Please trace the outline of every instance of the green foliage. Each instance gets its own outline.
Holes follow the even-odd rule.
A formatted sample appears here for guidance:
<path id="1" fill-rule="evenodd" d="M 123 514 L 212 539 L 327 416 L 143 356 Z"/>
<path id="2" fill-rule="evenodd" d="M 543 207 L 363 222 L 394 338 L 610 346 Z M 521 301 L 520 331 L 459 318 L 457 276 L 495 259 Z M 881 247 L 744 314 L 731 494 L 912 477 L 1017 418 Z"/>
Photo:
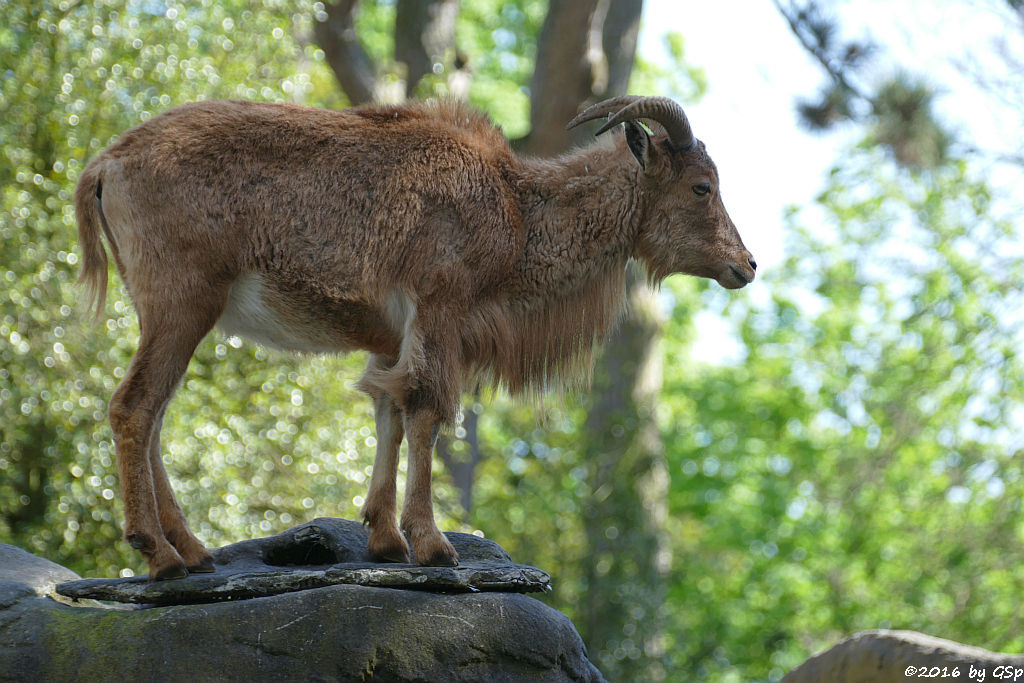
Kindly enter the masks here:
<path id="1" fill-rule="evenodd" d="M 876 151 L 858 150 L 844 159 L 815 205 L 791 215 L 789 260 L 743 295 L 727 294 L 694 279 L 669 278 L 661 294 L 673 313 L 664 330 L 664 388 L 657 408 L 671 476 L 665 650 L 682 678 L 722 681 L 772 678 L 856 629 L 886 626 L 916 629 L 997 650 L 1024 648 L 1013 610 L 1023 582 L 1021 436 L 1010 427 L 1024 422 L 1020 284 L 1024 274 L 1013 225 L 999 220 L 987 189 L 957 164 L 912 177 L 898 172 Z M 138 325 L 123 290 L 113 286 L 106 320 L 93 327 L 78 302 L 75 221 L 69 198 L 84 163 L 128 127 L 185 100 L 226 97 L 345 106 L 320 49 L 309 41 L 320 3 L 244 0 L 188 3 L 110 0 L 94 3 L 0 0 L 0 282 L 0 538 L 92 576 L 144 568 L 141 558 L 122 541 L 115 462 L 105 408 L 135 349 Z M 272 533 L 320 514 L 356 518 L 371 465 L 374 440 L 370 402 L 352 388 L 365 357 L 301 358 L 276 354 L 215 334 L 201 345 L 165 421 L 164 458 L 191 524 L 210 546 Z M 589 399 L 574 395 L 544 399 L 545 409 L 485 396 L 479 435 L 484 458 L 478 469 L 473 512 L 466 516 L 440 469 L 436 496 L 442 528 L 486 531 L 518 558 L 552 572 L 556 590 L 544 599 L 576 618 L 587 600 L 588 573 L 606 566 L 591 554 L 583 515 L 607 490 L 591 490 L 582 444 Z M 456 31 L 474 76 L 470 96 L 514 137 L 526 132 L 532 61 L 547 4 L 539 0 L 465 0 Z M 725 309 L 743 341 L 742 363 L 709 367 L 691 362 L 696 308 Z M 703 75 L 685 63 L 681 37 L 669 36 L 670 68 L 639 61 L 632 91 L 691 97 L 704 91 Z M 388 70 L 394 3 L 364 1 L 357 22 L 364 48 Z M 610 655 L 625 660 L 642 658 L 624 620 L 622 646 Z M 467 447 L 456 429 L 453 452 Z"/>
<path id="2" fill-rule="evenodd" d="M 877 151 L 858 151 L 836 169 L 814 212 L 795 213 L 790 220 L 790 257 L 765 279 L 772 299 L 761 307 L 741 298 L 728 309 L 741 334 L 746 358 L 737 366 L 691 368 L 671 348 L 664 396 L 671 410 L 665 429 L 672 469 L 671 524 L 678 543 L 670 598 L 676 623 L 671 632 L 677 664 L 709 681 L 772 679 L 848 634 L 868 628 L 908 628 L 1001 651 L 1018 651 L 1023 645 L 1013 604 L 1024 583 L 1024 528 L 1020 521 L 1024 440 L 1013 427 L 1024 419 L 1024 368 L 1017 354 L 1022 341 L 1021 293 L 1024 259 L 1004 249 L 1016 238 L 1011 223 L 993 219 L 988 190 L 957 165 L 914 179 L 894 170 Z"/>

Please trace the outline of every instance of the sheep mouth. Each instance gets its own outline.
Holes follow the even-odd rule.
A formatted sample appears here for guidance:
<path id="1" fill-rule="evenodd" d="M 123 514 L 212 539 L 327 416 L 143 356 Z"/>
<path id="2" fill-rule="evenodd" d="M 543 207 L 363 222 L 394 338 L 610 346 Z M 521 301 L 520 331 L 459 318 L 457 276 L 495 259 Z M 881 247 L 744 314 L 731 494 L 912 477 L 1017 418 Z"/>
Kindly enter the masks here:
<path id="1" fill-rule="evenodd" d="M 738 289 L 744 287 L 749 284 L 754 280 L 754 275 L 753 271 L 748 272 L 735 265 L 729 265 L 728 269 L 717 279 L 722 286 L 728 289 Z"/>

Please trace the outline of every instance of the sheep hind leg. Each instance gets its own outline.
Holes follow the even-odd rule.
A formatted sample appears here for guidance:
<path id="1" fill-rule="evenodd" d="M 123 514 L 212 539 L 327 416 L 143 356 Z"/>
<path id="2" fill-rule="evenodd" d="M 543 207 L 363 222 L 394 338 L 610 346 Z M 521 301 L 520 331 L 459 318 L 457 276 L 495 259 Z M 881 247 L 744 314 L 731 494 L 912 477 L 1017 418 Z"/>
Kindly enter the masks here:
<path id="1" fill-rule="evenodd" d="M 110 421 L 116 444 L 118 467 L 124 505 L 126 540 L 147 559 L 150 580 L 181 578 L 187 574 L 186 562 L 167 538 L 160 517 L 157 488 L 163 486 L 166 476 L 158 459 L 156 466 L 160 473 L 155 476 L 151 456 L 154 441 L 159 439 L 160 417 L 186 370 L 189 361 L 197 345 L 212 327 L 223 308 L 225 292 L 211 289 L 192 293 L 192 296 L 167 297 L 151 302 L 144 299 L 136 302 L 140 323 L 140 344 L 124 379 L 112 398 L 110 405 Z M 202 567 L 202 558 L 186 550 L 190 560 Z M 174 500 L 167 485 L 166 498 Z M 169 286 L 164 291 L 174 293 L 174 288 Z"/>
<path id="2" fill-rule="evenodd" d="M 410 563 L 410 552 L 409 547 L 398 526 L 396 519 L 396 481 L 400 445 L 404 435 L 401 411 L 390 396 L 380 391 L 373 395 L 377 438 L 377 447 L 367 499 L 362 512 L 364 523 L 371 529 L 368 547 L 370 555 L 375 561 Z"/>
<path id="3" fill-rule="evenodd" d="M 149 460 L 152 473 L 158 512 L 158 518 L 165 537 L 177 551 L 185 563 L 188 573 L 210 573 L 215 571 L 212 557 L 201 541 L 191 532 L 184 515 L 175 497 L 166 472 L 161 455 L 160 436 L 164 414 L 167 403 L 159 413 L 150 442 Z"/>
<path id="4" fill-rule="evenodd" d="M 133 548 L 140 551 L 148 562 L 150 580 L 181 578 L 187 575 L 186 563 L 166 538 L 160 523 L 153 471 L 149 455 L 151 442 L 159 423 L 157 419 L 161 406 L 168 400 L 188 361 L 188 356 L 175 358 L 167 353 L 168 349 L 150 339 L 144 334 L 124 380 L 112 397 L 110 405 L 110 422 L 116 445 L 119 475 L 125 514 L 125 538 Z"/>

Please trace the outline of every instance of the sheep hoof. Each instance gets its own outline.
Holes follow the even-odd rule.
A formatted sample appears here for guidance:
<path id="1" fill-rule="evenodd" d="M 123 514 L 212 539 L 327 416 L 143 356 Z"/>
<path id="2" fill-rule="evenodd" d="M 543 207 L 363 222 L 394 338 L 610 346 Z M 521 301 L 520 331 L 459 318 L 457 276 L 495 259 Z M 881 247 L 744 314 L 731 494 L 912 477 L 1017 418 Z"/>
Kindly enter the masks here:
<path id="1" fill-rule="evenodd" d="M 150 581 L 160 581 L 178 579 L 187 577 L 189 573 L 183 563 L 177 563 L 159 570 L 150 572 Z"/>
<path id="2" fill-rule="evenodd" d="M 410 551 L 407 543 L 396 527 L 383 525 L 379 527 L 373 527 L 371 533 L 368 546 L 369 555 L 376 562 L 398 563 L 407 564 L 411 563 Z"/>
<path id="3" fill-rule="evenodd" d="M 393 550 L 394 551 L 371 554 L 373 558 L 376 562 L 396 563 L 405 564 L 411 564 L 409 553 L 405 552 L 401 552 L 397 549 Z"/>
<path id="4" fill-rule="evenodd" d="M 448 540 L 442 535 L 438 534 L 438 538 L 436 544 L 432 543 L 428 544 L 424 543 L 420 545 L 419 550 L 416 554 L 417 563 L 423 566 L 454 567 L 459 565 L 458 556 L 457 552 Z"/>
<path id="5" fill-rule="evenodd" d="M 215 573 L 216 571 L 213 559 L 211 556 L 205 556 L 198 564 L 186 567 L 189 574 L 198 573 Z"/>
<path id="6" fill-rule="evenodd" d="M 458 556 L 451 556 L 445 553 L 435 553 L 425 564 L 426 566 L 454 567 L 459 565 Z"/>

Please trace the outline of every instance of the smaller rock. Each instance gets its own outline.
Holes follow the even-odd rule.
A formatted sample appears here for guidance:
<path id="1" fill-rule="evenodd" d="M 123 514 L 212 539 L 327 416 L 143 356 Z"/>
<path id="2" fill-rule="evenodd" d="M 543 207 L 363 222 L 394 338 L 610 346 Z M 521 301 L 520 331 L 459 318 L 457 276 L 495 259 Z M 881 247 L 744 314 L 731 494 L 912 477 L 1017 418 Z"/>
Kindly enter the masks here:
<path id="1" fill-rule="evenodd" d="M 858 633 L 845 639 L 828 650 L 815 655 L 782 677 L 783 683 L 900 683 L 919 678 L 939 678 L 944 681 L 974 681 L 1019 678 L 1017 672 L 1024 671 L 1024 655 L 998 653 L 913 631 L 901 630 L 871 630 Z"/>

